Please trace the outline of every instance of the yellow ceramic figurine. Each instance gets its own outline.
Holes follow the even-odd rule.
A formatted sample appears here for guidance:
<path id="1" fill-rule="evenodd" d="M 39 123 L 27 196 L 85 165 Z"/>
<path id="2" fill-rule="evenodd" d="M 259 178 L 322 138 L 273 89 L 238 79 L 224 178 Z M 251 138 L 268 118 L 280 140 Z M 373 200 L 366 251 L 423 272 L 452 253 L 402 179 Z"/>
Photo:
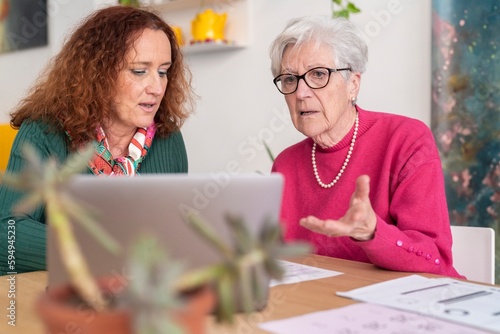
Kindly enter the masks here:
<path id="1" fill-rule="evenodd" d="M 185 44 L 183 36 L 182 28 L 178 26 L 172 26 L 172 28 L 174 32 L 176 39 L 179 45 L 182 46 Z"/>
<path id="2" fill-rule="evenodd" d="M 193 38 L 193 42 L 197 43 L 198 42 L 225 41 L 225 37 L 224 33 L 227 13 L 222 13 L 220 14 L 216 13 L 211 9 L 206 9 L 205 11 L 198 13 L 192 21 L 191 26 Z"/>

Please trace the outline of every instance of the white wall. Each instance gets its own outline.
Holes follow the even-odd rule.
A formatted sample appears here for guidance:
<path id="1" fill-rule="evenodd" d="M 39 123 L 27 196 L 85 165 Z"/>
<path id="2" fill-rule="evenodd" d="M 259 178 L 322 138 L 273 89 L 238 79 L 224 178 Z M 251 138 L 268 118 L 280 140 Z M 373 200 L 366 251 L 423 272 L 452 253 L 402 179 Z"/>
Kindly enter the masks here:
<path id="1" fill-rule="evenodd" d="M 356 23 L 367 39 L 369 50 L 369 61 L 363 80 L 359 102 L 362 107 L 369 109 L 390 112 L 405 115 L 419 119 L 430 124 L 431 90 L 431 1 L 393 0 L 359 1 L 363 13 L 352 16 L 352 21 Z"/>
<path id="2" fill-rule="evenodd" d="M 197 92 L 201 95 L 197 113 L 187 124 L 184 131 L 189 152 L 190 170 L 202 172 L 231 171 L 236 165 L 243 171 L 269 171 L 271 163 L 261 143 L 264 139 L 275 153 L 303 138 L 292 126 L 283 97 L 272 84 L 268 47 L 273 38 L 282 30 L 290 17 L 312 14 L 330 14 L 330 0 L 254 0 L 252 25 L 253 39 L 249 49 L 234 52 L 189 56 L 190 64 L 194 74 Z M 365 34 L 369 42 L 369 62 L 366 73 L 363 77 L 359 105 L 366 109 L 392 112 L 418 118 L 428 123 L 430 119 L 430 15 L 430 1 L 392 0 L 354 1 L 363 11 L 351 18 Z"/>
<path id="3" fill-rule="evenodd" d="M 195 172 L 243 171 L 248 172 L 259 171 L 267 173 L 272 165 L 261 143 L 265 140 L 275 154 L 291 144 L 303 138 L 292 126 L 283 97 L 273 85 L 268 54 L 268 46 L 290 18 L 303 15 L 318 14 L 330 15 L 330 0 L 250 0 L 250 39 L 248 48 L 223 52 L 188 55 L 188 61 L 192 71 L 195 89 L 199 96 L 197 112 L 186 124 L 183 130 L 189 155 L 190 171 Z M 429 124 L 430 116 L 430 53 L 431 5 L 430 0 L 419 1 L 405 0 L 358 0 L 354 2 L 363 10 L 351 18 L 365 34 L 368 40 L 370 53 L 367 71 L 363 77 L 361 91 L 358 101 L 361 107 L 367 109 L 392 112 L 418 118 Z M 111 0 L 50 0 L 52 12 L 50 19 L 50 47 L 0 55 L 0 122 L 8 122 L 7 115 L 23 95 L 51 54 L 57 51 L 63 38 L 73 25 L 92 9 Z"/>
<path id="4" fill-rule="evenodd" d="M 113 0 L 48 0 L 47 8 L 48 22 L 48 32 L 49 46 L 36 48 L 10 53 L 0 54 L 0 123 L 8 123 L 10 119 L 8 115 L 24 96 L 33 83 L 39 73 L 49 60 L 59 49 L 64 39 L 70 30 L 86 15 L 91 12 L 94 8 L 114 2 Z"/>

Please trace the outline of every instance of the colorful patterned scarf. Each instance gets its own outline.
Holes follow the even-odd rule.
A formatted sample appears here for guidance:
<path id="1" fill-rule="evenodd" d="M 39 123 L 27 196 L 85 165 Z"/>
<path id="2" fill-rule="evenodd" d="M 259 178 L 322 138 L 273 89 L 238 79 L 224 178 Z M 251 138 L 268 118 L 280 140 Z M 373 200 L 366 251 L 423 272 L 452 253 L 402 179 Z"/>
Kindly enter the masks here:
<path id="1" fill-rule="evenodd" d="M 109 145 L 105 134 L 101 126 L 97 128 L 96 141 L 96 153 L 93 160 L 89 162 L 89 167 L 95 175 L 127 175 L 132 176 L 138 174 L 138 168 L 149 150 L 151 146 L 154 135 L 156 131 L 156 126 L 153 124 L 146 128 L 138 128 L 129 145 L 129 152 L 128 156 L 114 159 L 109 150 Z"/>

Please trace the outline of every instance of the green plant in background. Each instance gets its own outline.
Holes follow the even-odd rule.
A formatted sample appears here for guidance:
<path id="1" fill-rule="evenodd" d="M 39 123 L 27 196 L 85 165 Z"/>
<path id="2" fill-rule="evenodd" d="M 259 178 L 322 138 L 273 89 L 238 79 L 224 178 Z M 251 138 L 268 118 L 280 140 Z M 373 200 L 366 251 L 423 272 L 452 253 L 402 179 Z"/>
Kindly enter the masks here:
<path id="1" fill-rule="evenodd" d="M 118 3 L 122 5 L 127 6 L 139 7 L 140 5 L 140 1 L 138 0 L 118 0 Z"/>
<path id="2" fill-rule="evenodd" d="M 273 153 L 267 143 L 267 142 L 264 141 L 263 143 L 266 151 L 272 163 L 273 162 L 274 164 L 275 158 L 275 157 Z"/>
<path id="3" fill-rule="evenodd" d="M 14 214 L 27 214 L 43 203 L 45 207 L 49 228 L 55 228 L 59 249 L 59 253 L 70 278 L 71 283 L 85 302 L 96 310 L 101 310 L 106 307 L 106 303 L 94 279 L 91 275 L 86 261 L 75 238 L 71 224 L 71 219 L 83 225 L 105 248 L 114 253 L 118 252 L 120 248 L 116 242 L 98 225 L 89 211 L 76 202 L 72 198 L 64 189 L 63 185 L 69 180 L 71 176 L 84 170 L 87 166 L 87 162 L 95 152 L 91 145 L 81 152 L 71 154 L 63 165 L 58 165 L 55 159 L 50 158 L 46 162 L 42 162 L 34 148 L 26 144 L 22 149 L 23 155 L 27 161 L 26 168 L 21 172 L 15 175 L 7 173 L 3 175 L 0 171 L 0 181 L 10 187 L 27 192 L 27 196 L 20 201 L 13 210 Z"/>
<path id="4" fill-rule="evenodd" d="M 347 0 L 332 0 L 332 17 L 344 17 L 349 20 L 350 15 L 353 14 L 359 13 L 361 10 L 353 3 Z"/>

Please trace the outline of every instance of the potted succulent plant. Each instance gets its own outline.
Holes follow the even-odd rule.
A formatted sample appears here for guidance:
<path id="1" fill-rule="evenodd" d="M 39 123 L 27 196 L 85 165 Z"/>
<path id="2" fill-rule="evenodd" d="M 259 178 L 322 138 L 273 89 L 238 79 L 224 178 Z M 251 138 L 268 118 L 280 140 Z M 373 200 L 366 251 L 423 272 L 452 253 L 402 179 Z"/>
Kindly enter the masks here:
<path id="1" fill-rule="evenodd" d="M 81 152 L 72 154 L 62 166 L 52 159 L 42 163 L 33 149 L 27 146 L 22 149 L 28 163 L 24 171 L 16 175 L 0 174 L 0 181 L 9 186 L 24 190 L 28 195 L 14 210 L 18 212 L 27 212 L 41 203 L 45 205 L 50 229 L 55 228 L 61 257 L 70 278 L 69 286 L 51 289 L 38 301 L 50 303 L 37 307 L 43 320 L 51 332 L 68 331 L 67 326 L 78 328 L 84 333 L 98 333 L 98 326 L 104 326 L 104 333 L 202 333 L 206 316 L 214 306 L 217 320 L 221 322 L 232 322 L 236 307 L 235 287 L 239 289 L 245 311 L 253 311 L 252 299 L 266 290 L 256 283 L 257 270 L 263 271 L 271 278 L 281 279 L 283 272 L 278 260 L 283 257 L 300 255 L 309 251 L 308 244 L 286 244 L 282 242 L 280 226 L 276 224 L 267 224 L 255 238 L 249 233 L 244 222 L 237 217 L 227 217 L 227 223 L 234 239 L 231 245 L 224 242 L 204 223 L 202 218 L 193 213 L 186 214 L 186 219 L 201 236 L 223 256 L 223 262 L 188 271 L 182 270 L 182 266 L 173 259 L 168 262 L 168 250 L 161 249 L 152 237 L 141 238 L 130 257 L 129 269 L 132 279 L 128 281 L 119 277 L 96 278 L 91 275 L 73 234 L 70 218 L 82 224 L 111 251 L 119 251 L 119 245 L 99 227 L 98 223 L 88 213 L 88 209 L 75 202 L 65 190 L 64 186 L 71 176 L 84 170 L 93 153 L 91 146 Z M 187 323 L 193 323 L 192 310 L 202 319 L 202 324 L 189 330 L 182 326 L 182 319 L 187 319 Z M 207 303 L 201 305 L 185 303 L 196 295 Z M 62 323 L 56 323 L 53 315 L 63 315 Z M 56 303 L 51 297 L 56 299 L 64 304 Z"/>

